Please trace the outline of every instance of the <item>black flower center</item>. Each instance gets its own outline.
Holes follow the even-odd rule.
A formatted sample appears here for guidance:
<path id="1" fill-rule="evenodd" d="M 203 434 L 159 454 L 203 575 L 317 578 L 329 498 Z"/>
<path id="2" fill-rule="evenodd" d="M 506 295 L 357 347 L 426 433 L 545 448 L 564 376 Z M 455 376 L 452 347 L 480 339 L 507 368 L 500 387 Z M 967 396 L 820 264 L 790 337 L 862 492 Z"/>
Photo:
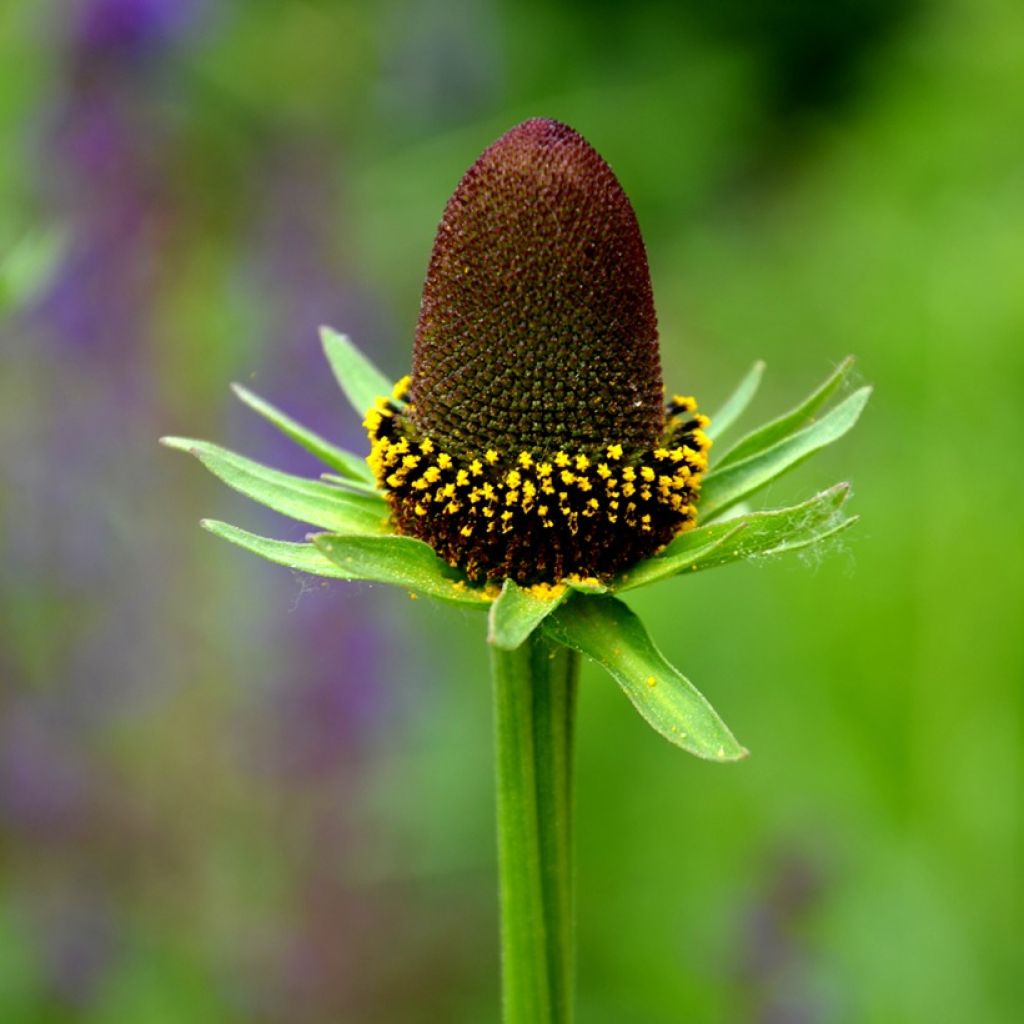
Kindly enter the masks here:
<path id="1" fill-rule="evenodd" d="M 513 129 L 485 151 L 464 177 L 447 205 L 432 252 L 417 329 L 411 380 L 400 382 L 392 399 L 381 399 L 367 417 L 372 466 L 392 505 L 398 529 L 429 542 L 441 556 L 476 580 L 512 578 L 521 583 L 554 582 L 573 575 L 605 579 L 649 555 L 695 521 L 695 504 L 709 443 L 691 398 L 663 402 L 656 320 L 644 247 L 632 207 L 608 165 L 575 131 L 557 122 L 533 119 Z"/>

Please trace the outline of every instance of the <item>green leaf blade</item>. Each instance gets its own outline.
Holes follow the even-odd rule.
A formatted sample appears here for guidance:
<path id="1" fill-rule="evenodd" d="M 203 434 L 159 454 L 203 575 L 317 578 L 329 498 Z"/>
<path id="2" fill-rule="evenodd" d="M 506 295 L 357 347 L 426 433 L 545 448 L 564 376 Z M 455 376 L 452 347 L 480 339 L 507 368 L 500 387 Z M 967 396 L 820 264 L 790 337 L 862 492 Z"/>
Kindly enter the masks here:
<path id="1" fill-rule="evenodd" d="M 512 579 L 506 579 L 498 597 L 491 605 L 488 628 L 488 642 L 503 650 L 513 650 L 519 647 L 533 632 L 572 592 L 565 584 L 525 588 L 519 587 Z"/>
<path id="2" fill-rule="evenodd" d="M 416 594 L 422 594 L 465 607 L 485 609 L 494 597 L 482 589 L 471 585 L 459 571 L 449 566 L 426 544 L 412 538 L 394 535 L 381 537 L 317 534 L 309 538 L 319 551 L 349 578 L 394 585 Z"/>
<path id="3" fill-rule="evenodd" d="M 376 490 L 372 472 L 364 459 L 333 444 L 315 432 L 305 427 L 272 404 L 236 382 L 231 388 L 239 399 L 273 425 L 284 435 L 343 476 L 371 492 Z"/>
<path id="4" fill-rule="evenodd" d="M 613 588 L 614 592 L 621 593 L 668 577 L 716 568 L 733 562 L 773 556 L 801 549 L 829 538 L 854 524 L 858 517 L 845 517 L 841 509 L 850 496 L 850 484 L 840 483 L 798 504 L 783 508 L 757 511 L 704 526 L 680 535 L 660 553 L 640 563 L 618 577 Z"/>
<path id="5" fill-rule="evenodd" d="M 346 492 L 323 482 L 311 480 L 275 470 L 212 443 L 179 437 L 165 437 L 160 440 L 165 446 L 194 455 L 216 476 L 233 489 L 277 512 L 295 520 L 332 531 L 374 535 L 389 532 L 388 505 L 379 497 Z"/>
<path id="6" fill-rule="evenodd" d="M 263 537 L 221 521 L 205 519 L 200 524 L 211 533 L 268 561 L 295 570 L 318 576 L 339 579 L 351 579 L 340 568 L 324 556 L 313 544 L 286 542 Z"/>
<path id="7" fill-rule="evenodd" d="M 726 509 L 757 491 L 818 451 L 843 437 L 856 423 L 871 393 L 871 387 L 862 387 L 818 420 L 770 447 L 743 460 L 724 467 L 717 466 L 705 476 L 701 486 L 700 510 L 703 520 L 708 522 L 721 515 Z"/>
<path id="8" fill-rule="evenodd" d="M 800 404 L 776 419 L 756 429 L 741 439 L 714 464 L 716 469 L 744 460 L 780 442 L 809 423 L 819 410 L 823 408 L 844 380 L 855 361 L 848 356 L 819 387 Z"/>
<path id="9" fill-rule="evenodd" d="M 710 418 L 711 422 L 706 432 L 713 440 L 720 438 L 736 422 L 752 401 L 758 390 L 764 373 L 765 365 L 764 361 L 756 361 L 727 400 Z"/>
<path id="10" fill-rule="evenodd" d="M 390 395 L 393 385 L 373 364 L 368 358 L 359 351 L 345 335 L 340 334 L 325 326 L 319 331 L 326 356 L 338 383 L 346 398 L 360 419 L 364 418 L 378 397 Z"/>
<path id="11" fill-rule="evenodd" d="M 720 762 L 741 760 L 748 754 L 701 693 L 660 654 L 637 616 L 623 602 L 611 597 L 575 597 L 544 621 L 544 630 L 551 638 L 601 664 L 615 679 L 640 713 L 655 730 L 672 743 L 704 759 Z"/>

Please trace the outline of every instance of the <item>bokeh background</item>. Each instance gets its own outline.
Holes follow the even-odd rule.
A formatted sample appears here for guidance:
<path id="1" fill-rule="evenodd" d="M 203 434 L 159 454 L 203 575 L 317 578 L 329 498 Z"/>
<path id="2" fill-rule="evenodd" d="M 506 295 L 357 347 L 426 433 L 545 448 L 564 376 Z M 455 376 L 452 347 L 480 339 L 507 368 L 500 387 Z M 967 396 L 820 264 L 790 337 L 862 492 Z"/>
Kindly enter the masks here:
<path id="1" fill-rule="evenodd" d="M 0 1013 L 3 1024 L 401 1024 L 497 1021 L 497 956 L 488 682 L 481 620 L 376 587 L 316 584 L 250 558 L 198 529 L 203 514 L 292 538 L 304 530 L 251 506 L 155 439 L 164 432 L 210 437 L 297 472 L 314 467 L 229 396 L 228 381 L 239 379 L 326 434 L 357 448 L 363 442 L 325 367 L 314 330 L 322 322 L 349 333 L 394 377 L 406 371 L 420 287 L 440 210 L 464 169 L 499 134 L 527 116 L 553 116 L 577 126 L 611 162 L 634 201 L 649 247 L 668 381 L 713 408 L 756 357 L 770 366 L 754 415 L 782 411 L 850 352 L 877 393 L 855 434 L 772 489 L 778 503 L 848 476 L 863 522 L 824 554 L 665 583 L 634 598 L 661 647 L 712 699 L 754 756 L 731 768 L 697 763 L 651 734 L 608 678 L 587 669 L 582 688 L 578 785 L 580 1022 L 591 1023 L 1017 1022 L 1024 1004 L 1022 840 L 1024 237 L 1024 9 L 1018 0 L 691 0 L 628 3 L 468 0 L 10 0 L 0 5 Z"/>

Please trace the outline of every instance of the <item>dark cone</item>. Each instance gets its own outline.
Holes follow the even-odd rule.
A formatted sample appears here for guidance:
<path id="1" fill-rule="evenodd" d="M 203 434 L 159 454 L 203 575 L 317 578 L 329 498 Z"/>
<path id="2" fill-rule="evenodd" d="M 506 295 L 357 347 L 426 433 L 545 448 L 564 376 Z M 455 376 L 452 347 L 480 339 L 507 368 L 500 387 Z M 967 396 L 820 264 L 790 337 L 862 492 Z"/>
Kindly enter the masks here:
<path id="1" fill-rule="evenodd" d="M 513 129 L 489 148 L 467 172 L 446 208 L 433 249 L 416 334 L 412 380 L 399 382 L 392 400 L 382 397 L 367 416 L 372 469 L 390 501 L 397 530 L 423 540 L 475 581 L 512 579 L 522 584 L 557 582 L 573 576 L 607 579 L 643 559 L 695 523 L 697 499 L 709 441 L 692 399 L 677 396 L 664 408 L 656 323 L 645 251 L 633 210 L 610 168 L 575 131 L 557 122 L 533 119 Z"/>
<path id="2" fill-rule="evenodd" d="M 594 451 L 614 442 L 629 448 L 648 447 L 658 439 L 664 420 L 657 327 L 645 249 L 631 204 L 608 165 L 577 132 L 558 122 L 535 118 L 512 129 L 484 152 L 463 178 L 447 206 L 437 234 L 427 275 L 415 341 L 411 393 L 418 429 L 455 451 Z"/>

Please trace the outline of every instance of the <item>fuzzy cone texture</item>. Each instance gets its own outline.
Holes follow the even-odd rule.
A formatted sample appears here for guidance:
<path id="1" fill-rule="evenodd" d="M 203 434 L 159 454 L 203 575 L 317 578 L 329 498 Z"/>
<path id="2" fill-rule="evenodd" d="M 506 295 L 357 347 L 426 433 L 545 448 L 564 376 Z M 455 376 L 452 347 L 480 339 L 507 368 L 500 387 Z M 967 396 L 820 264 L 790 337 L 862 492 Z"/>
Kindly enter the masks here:
<path id="1" fill-rule="evenodd" d="M 418 427 L 444 445 L 463 451 L 493 448 L 501 452 L 595 451 L 615 442 L 630 448 L 650 446 L 663 427 L 662 387 L 656 318 L 645 249 L 633 208 L 608 164 L 576 131 L 553 120 L 533 119 L 512 129 L 486 150 L 465 175 L 446 207 L 436 238 L 426 280 L 414 347 L 412 394 Z"/>
<path id="2" fill-rule="evenodd" d="M 389 500 L 398 530 L 421 539 L 475 581 L 512 578 L 521 583 L 555 582 L 570 576 L 606 578 L 646 557 L 695 522 L 695 505 L 708 442 L 691 398 L 676 398 L 664 407 L 656 320 L 645 250 L 633 209 L 609 166 L 579 134 L 558 122 L 537 119 L 516 126 L 484 152 L 466 173 L 445 209 L 431 256 L 415 340 L 412 378 L 400 382 L 392 399 L 381 398 L 366 420 L 372 446 L 370 463 Z"/>

